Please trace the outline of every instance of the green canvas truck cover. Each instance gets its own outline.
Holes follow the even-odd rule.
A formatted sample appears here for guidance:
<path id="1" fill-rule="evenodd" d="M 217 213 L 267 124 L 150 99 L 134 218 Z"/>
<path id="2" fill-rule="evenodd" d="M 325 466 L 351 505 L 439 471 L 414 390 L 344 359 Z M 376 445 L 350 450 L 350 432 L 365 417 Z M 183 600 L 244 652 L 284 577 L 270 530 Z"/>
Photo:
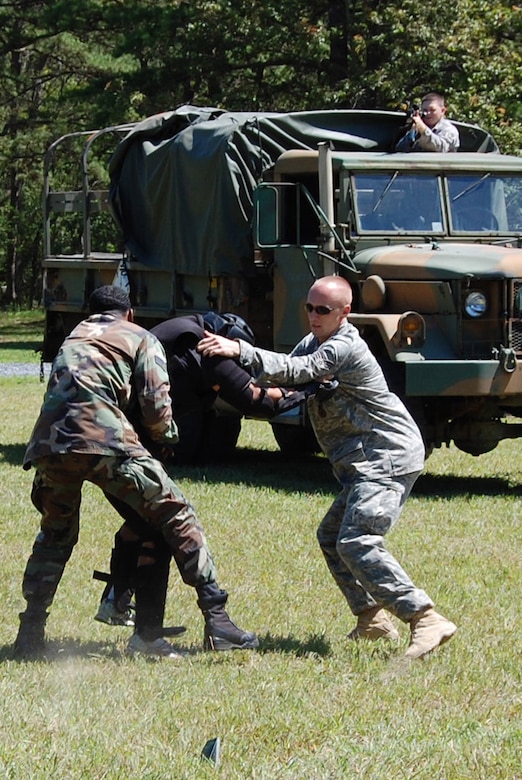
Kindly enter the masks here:
<path id="1" fill-rule="evenodd" d="M 128 254 L 149 268 L 168 269 L 181 274 L 212 275 L 238 274 L 248 276 L 253 272 L 253 251 L 251 231 L 254 188 L 282 152 L 290 149 L 315 150 L 319 142 L 328 141 L 336 151 L 392 151 L 406 119 L 403 112 L 332 110 L 285 113 L 230 112 L 221 109 L 183 106 L 178 109 L 153 116 L 137 124 L 119 144 L 110 161 L 111 190 L 110 203 L 115 218 L 122 230 Z M 496 152 L 498 148 L 492 137 L 480 128 L 455 122 L 461 134 L 461 151 Z"/>

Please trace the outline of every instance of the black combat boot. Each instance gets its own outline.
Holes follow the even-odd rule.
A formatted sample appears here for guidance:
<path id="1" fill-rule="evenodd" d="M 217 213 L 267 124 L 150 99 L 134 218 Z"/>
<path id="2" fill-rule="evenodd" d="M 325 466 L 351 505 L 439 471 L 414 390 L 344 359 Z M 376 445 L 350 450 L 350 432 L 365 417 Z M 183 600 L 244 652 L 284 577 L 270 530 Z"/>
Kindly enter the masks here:
<path id="1" fill-rule="evenodd" d="M 17 636 L 14 645 L 14 649 L 13 656 L 15 660 L 37 660 L 43 657 L 45 653 L 45 625 L 48 615 L 45 611 L 36 611 L 28 609 L 25 613 L 20 613 L 20 624 Z"/>
<path id="2" fill-rule="evenodd" d="M 237 626 L 230 618 L 224 608 L 228 595 L 226 591 L 220 590 L 216 583 L 210 583 L 196 588 L 199 597 L 198 604 L 205 618 L 204 639 L 204 646 L 206 650 L 221 651 L 239 649 L 256 649 L 259 645 L 258 637 L 253 633 L 245 631 Z"/>
<path id="3" fill-rule="evenodd" d="M 170 549 L 163 540 L 159 539 L 154 547 L 142 547 L 139 564 L 136 569 L 135 582 L 136 615 L 135 620 L 135 631 L 128 643 L 126 651 L 129 655 L 144 655 L 179 660 L 187 653 L 165 641 L 164 636 L 176 636 L 185 632 L 185 626 L 164 627 L 163 623 L 168 583 L 171 554 Z"/>
<path id="4" fill-rule="evenodd" d="M 122 626 L 134 626 L 135 621 L 133 597 L 134 593 L 134 578 L 138 559 L 142 543 L 140 539 L 134 540 L 125 540 L 119 530 L 114 537 L 114 547 L 111 554 L 110 575 L 105 575 L 96 571 L 92 574 L 95 579 L 102 579 L 108 582 L 103 592 L 95 620 L 111 625 Z"/>

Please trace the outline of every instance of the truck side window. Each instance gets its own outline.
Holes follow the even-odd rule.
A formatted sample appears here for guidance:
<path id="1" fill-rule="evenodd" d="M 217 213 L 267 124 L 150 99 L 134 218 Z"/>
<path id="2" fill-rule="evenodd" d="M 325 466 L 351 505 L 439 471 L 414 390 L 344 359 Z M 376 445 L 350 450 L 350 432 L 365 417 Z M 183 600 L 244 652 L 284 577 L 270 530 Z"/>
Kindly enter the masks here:
<path id="1" fill-rule="evenodd" d="M 522 232 L 522 177 L 513 176 L 503 178 L 503 188 L 505 207 L 506 229 L 518 233 Z"/>

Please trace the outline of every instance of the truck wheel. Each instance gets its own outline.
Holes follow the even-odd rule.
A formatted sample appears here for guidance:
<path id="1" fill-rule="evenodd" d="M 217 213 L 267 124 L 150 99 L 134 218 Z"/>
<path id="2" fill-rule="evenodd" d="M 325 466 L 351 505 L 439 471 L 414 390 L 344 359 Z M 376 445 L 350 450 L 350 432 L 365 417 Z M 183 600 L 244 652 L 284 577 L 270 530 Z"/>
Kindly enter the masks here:
<path id="1" fill-rule="evenodd" d="M 313 455 L 322 451 L 318 443 L 312 428 L 295 425 L 290 425 L 278 423 L 272 423 L 272 430 L 277 443 L 282 453 L 292 456 L 302 456 Z"/>

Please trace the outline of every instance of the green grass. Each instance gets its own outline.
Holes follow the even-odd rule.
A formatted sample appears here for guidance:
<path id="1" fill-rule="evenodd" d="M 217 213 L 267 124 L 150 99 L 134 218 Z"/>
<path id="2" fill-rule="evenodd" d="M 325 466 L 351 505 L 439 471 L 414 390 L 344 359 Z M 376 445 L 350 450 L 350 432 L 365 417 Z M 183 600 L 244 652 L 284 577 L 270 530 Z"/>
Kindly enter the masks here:
<path id="1" fill-rule="evenodd" d="M 39 362 L 39 356 L 38 352 L 41 348 L 43 342 L 44 328 L 44 314 L 42 309 L 37 309 L 28 311 L 8 312 L 0 311 L 0 362 Z"/>
<path id="2" fill-rule="evenodd" d="M 218 567 L 220 584 L 230 591 L 230 614 L 240 624 L 259 633 L 260 651 L 213 654 L 201 652 L 202 620 L 192 593 L 173 568 L 168 603 L 168 623 L 184 623 L 188 630 L 180 643 L 192 652 L 183 663 L 127 659 L 123 653 L 129 629 L 107 627 L 93 620 L 102 585 L 91 578 L 93 568 L 106 569 L 118 518 L 94 486 L 85 486 L 80 541 L 65 572 L 47 625 L 52 662 L 19 664 L 9 658 L 22 605 L 20 588 L 23 570 L 38 526 L 38 516 L 29 499 L 32 474 L 20 468 L 23 451 L 41 401 L 43 388 L 36 378 L 0 380 L 1 571 L 0 592 L 4 618 L 0 626 L 0 776 L 15 780 L 129 778 L 190 780 L 194 778 L 325 780 L 360 778 L 367 780 L 512 780 L 522 777 L 520 755 L 522 711 L 519 522 L 522 477 L 518 442 L 503 442 L 495 451 L 476 460 L 452 449 L 435 452 L 387 543 L 413 577 L 460 628 L 455 638 L 426 661 L 404 663 L 409 630 L 402 625 L 400 647 L 393 649 L 371 645 L 350 645 L 345 637 L 353 622 L 327 571 L 315 539 L 315 528 L 337 490 L 323 457 L 291 463 L 277 452 L 268 425 L 253 421 L 244 423 L 239 461 L 227 466 L 179 471 L 176 477 L 202 518 Z M 220 769 L 199 761 L 206 740 L 221 737 Z"/>

